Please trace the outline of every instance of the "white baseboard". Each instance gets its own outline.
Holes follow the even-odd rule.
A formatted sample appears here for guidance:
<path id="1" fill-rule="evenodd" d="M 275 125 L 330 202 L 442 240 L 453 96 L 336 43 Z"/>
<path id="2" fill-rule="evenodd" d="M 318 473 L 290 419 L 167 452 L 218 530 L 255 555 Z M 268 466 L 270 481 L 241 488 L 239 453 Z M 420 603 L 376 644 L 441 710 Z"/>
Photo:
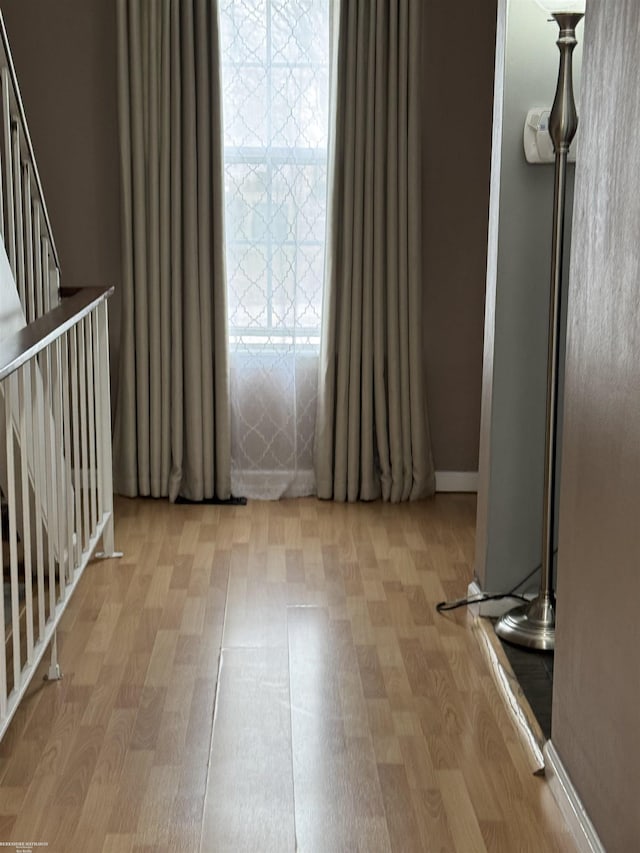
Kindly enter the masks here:
<path id="1" fill-rule="evenodd" d="M 470 605 L 469 610 L 475 617 L 499 618 L 512 609 L 522 603 L 518 599 L 510 598 L 495 600 L 491 600 Z M 469 598 L 484 595 L 484 591 L 480 588 L 478 583 L 474 580 L 468 586 L 467 594 Z M 532 600 L 536 595 L 532 593 L 524 596 Z"/>
<path id="2" fill-rule="evenodd" d="M 478 472 L 452 471 L 435 471 L 436 485 L 436 492 L 477 492 L 478 488 Z"/>
<path id="3" fill-rule="evenodd" d="M 542 747 L 545 760 L 545 777 L 563 816 L 573 835 L 580 853 L 605 853 L 605 850 L 573 784 L 551 740 Z"/>
<path id="4" fill-rule="evenodd" d="M 505 653 L 491 623 L 484 619 L 473 618 L 472 630 L 481 648 L 497 689 L 504 702 L 505 708 L 517 732 L 532 772 L 536 775 L 544 775 L 544 760 L 542 748 L 545 742 L 545 738 L 518 681 L 515 677 Z"/>

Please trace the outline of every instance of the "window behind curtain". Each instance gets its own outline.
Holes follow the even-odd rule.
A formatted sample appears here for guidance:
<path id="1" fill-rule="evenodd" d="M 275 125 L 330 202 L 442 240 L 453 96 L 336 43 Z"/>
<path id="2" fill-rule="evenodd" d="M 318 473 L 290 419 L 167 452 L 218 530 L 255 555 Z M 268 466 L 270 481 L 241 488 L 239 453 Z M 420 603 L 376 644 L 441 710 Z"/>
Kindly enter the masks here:
<path id="1" fill-rule="evenodd" d="M 226 239 L 231 370 L 233 492 L 261 498 L 313 492 L 312 450 L 322 298 L 326 209 L 329 55 L 329 0 L 220 0 L 224 122 Z"/>

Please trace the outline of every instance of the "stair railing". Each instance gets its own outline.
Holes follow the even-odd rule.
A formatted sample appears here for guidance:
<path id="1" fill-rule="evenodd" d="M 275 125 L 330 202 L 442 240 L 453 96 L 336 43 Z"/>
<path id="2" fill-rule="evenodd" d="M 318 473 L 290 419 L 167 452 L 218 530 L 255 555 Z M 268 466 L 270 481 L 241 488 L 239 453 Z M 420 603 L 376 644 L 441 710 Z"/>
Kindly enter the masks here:
<path id="1" fill-rule="evenodd" d="M 3 19 L 0 12 L 0 448 L 1 536 L 0 571 L 5 599 L 0 607 L 0 739 L 5 731 L 47 648 L 52 649 L 48 677 L 58 678 L 56 629 L 71 595 L 101 539 L 103 556 L 115 556 L 114 548 L 107 300 L 113 289 L 85 289 L 61 299 L 59 261 Z"/>
<path id="2" fill-rule="evenodd" d="M 56 629 L 72 593 L 101 539 L 104 556 L 114 556 L 107 301 L 114 289 L 83 289 L 16 333 L 0 341 L 0 394 L 4 441 L 0 451 L 8 476 L 5 512 L 0 520 L 3 543 L 0 566 L 5 594 L 4 606 L 0 608 L 0 636 L 5 637 L 0 655 L 0 739 L 4 733 L 48 645 L 53 648 L 49 676 L 58 677 Z"/>
<path id="3" fill-rule="evenodd" d="M 60 264 L 31 141 L 3 18 L 0 12 L 0 158 L 1 162 L 0 199 L 0 230 L 27 322 L 32 322 L 57 304 L 60 282 Z"/>

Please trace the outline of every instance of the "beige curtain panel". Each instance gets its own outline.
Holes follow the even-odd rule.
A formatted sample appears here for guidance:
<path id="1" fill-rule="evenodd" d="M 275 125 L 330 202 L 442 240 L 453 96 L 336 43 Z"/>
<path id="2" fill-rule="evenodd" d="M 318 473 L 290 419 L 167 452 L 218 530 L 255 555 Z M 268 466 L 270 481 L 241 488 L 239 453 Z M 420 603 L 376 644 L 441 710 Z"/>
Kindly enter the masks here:
<path id="1" fill-rule="evenodd" d="M 353 501 L 379 498 L 396 502 L 431 495 L 435 488 L 426 405 L 424 359 L 422 343 L 422 217 L 420 93 L 421 0 L 350 0 L 340 5 L 333 83 L 335 101 L 331 145 L 329 221 L 315 456 L 318 497 Z"/>
<path id="2" fill-rule="evenodd" d="M 119 89 L 123 216 L 122 340 L 114 441 L 115 489 L 123 495 L 182 496 L 192 500 L 230 497 L 230 444 L 225 267 L 224 262 L 222 150 L 217 8 L 213 0 L 118 0 Z"/>

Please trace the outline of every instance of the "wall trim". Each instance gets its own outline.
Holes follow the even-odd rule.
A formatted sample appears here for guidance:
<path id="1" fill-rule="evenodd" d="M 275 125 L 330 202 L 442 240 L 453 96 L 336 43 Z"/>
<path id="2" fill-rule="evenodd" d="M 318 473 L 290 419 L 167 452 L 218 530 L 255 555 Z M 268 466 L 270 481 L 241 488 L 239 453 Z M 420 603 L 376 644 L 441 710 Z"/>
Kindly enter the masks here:
<path id="1" fill-rule="evenodd" d="M 575 840 L 580 853 L 606 853 L 605 849 L 566 770 L 551 740 L 544 744 L 543 751 L 545 759 L 545 776 L 549 784 L 550 789 Z"/>
<path id="2" fill-rule="evenodd" d="M 436 487 L 436 492 L 478 492 L 478 471 L 435 471 Z"/>
<path id="3" fill-rule="evenodd" d="M 482 651 L 496 686 L 526 754 L 532 773 L 539 776 L 544 775 L 544 764 L 543 749 L 545 737 L 514 673 L 499 639 L 495 633 L 493 623 L 486 619 L 474 618 L 471 624 L 471 629 Z"/>

